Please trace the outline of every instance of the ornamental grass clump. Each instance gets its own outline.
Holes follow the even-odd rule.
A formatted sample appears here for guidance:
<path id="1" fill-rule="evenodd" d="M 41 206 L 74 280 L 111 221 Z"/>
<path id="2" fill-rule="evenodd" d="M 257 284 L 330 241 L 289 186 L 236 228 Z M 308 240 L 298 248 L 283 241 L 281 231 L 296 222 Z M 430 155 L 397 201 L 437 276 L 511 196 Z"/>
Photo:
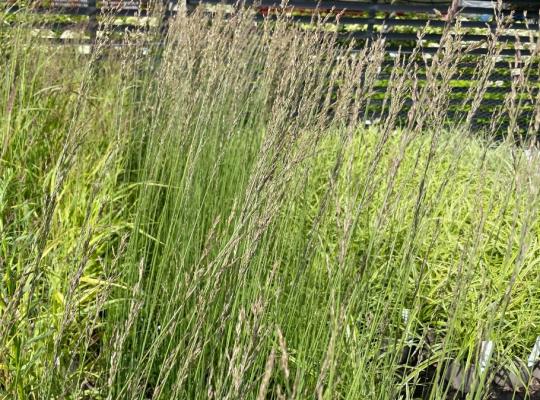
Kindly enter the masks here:
<path id="1" fill-rule="evenodd" d="M 383 101 L 384 113 L 372 119 L 371 109 L 385 59 L 384 42 L 378 39 L 360 47 L 341 41 L 338 34 L 324 29 L 324 20 L 315 19 L 308 31 L 283 14 L 256 22 L 250 9 L 204 11 L 201 7 L 193 13 L 179 13 L 170 23 L 164 44 L 127 36 L 123 47 L 113 45 L 114 35 L 100 35 L 90 55 L 80 54 L 75 47 L 55 46 L 17 30 L 0 47 L 0 117 L 3 144 L 0 165 L 0 243 L 0 393 L 6 398 L 132 399 L 253 398 L 443 399 L 460 391 L 475 399 L 492 394 L 499 368 L 518 368 L 517 359 L 526 361 L 540 332 L 538 150 L 527 135 L 515 142 L 521 124 L 509 124 L 504 140 L 494 141 L 489 132 L 471 135 L 471 119 L 466 115 L 457 125 L 448 120 L 449 86 L 467 52 L 457 36 L 448 34 L 421 82 L 418 78 L 420 46 L 412 56 L 397 55 Z M 479 79 L 467 100 L 474 109 L 488 79 Z M 500 114 L 519 115 L 519 104 L 510 100 Z M 535 390 L 532 377 L 517 388 L 523 393 Z M 404 120 L 399 110 L 410 101 L 413 105 Z M 491 68 L 489 53 L 479 65 Z M 516 87 L 526 88 L 526 77 Z"/>

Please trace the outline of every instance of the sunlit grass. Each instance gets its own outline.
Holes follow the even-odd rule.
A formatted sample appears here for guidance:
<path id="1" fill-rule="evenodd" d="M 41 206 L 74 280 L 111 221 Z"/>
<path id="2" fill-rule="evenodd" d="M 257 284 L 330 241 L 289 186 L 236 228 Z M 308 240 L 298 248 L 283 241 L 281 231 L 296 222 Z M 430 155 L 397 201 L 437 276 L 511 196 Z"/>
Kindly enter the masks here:
<path id="1" fill-rule="evenodd" d="M 429 376 L 424 398 L 441 399 L 453 388 L 448 384 L 452 360 L 464 366 L 477 365 L 482 342 L 494 342 L 493 364 L 471 385 L 461 384 L 471 399 L 485 395 L 498 366 L 526 359 L 540 332 L 540 255 L 538 207 L 539 159 L 535 146 L 513 141 L 520 129 L 510 125 L 507 140 L 493 141 L 493 132 L 471 132 L 466 120 L 452 126 L 445 117 L 450 83 L 463 56 L 451 39 L 427 71 L 425 84 L 414 85 L 415 64 L 401 63 L 387 82 L 386 114 L 375 126 L 366 129 L 364 111 L 374 97 L 384 55 L 379 41 L 356 53 L 336 43 L 336 37 L 318 26 L 308 33 L 283 17 L 255 25 L 250 14 L 208 16 L 198 12 L 174 20 L 164 49 L 133 45 L 111 51 L 104 36 L 89 55 L 79 54 L 74 47 L 51 47 L 21 31 L 0 44 L 0 127 L 2 148 L 0 162 L 0 396 L 7 399 L 100 399 L 283 398 L 414 399 Z M 406 99 L 414 99 L 408 121 L 396 117 Z M 469 105 L 482 85 L 470 88 Z M 514 116 L 515 106 L 509 102 L 503 112 Z"/>

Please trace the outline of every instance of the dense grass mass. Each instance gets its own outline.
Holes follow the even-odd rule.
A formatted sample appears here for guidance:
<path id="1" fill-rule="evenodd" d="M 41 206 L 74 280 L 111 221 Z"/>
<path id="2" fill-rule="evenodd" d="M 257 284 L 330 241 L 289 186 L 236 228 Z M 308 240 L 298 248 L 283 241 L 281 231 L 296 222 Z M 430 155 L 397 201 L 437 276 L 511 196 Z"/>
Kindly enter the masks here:
<path id="1" fill-rule="evenodd" d="M 380 42 L 370 43 L 360 52 L 336 43 L 336 36 L 317 27 L 304 31 L 284 17 L 255 25 L 250 13 L 208 16 L 199 12 L 175 18 L 163 49 L 126 38 L 126 46 L 114 49 L 103 37 L 88 56 L 73 47 L 47 44 L 20 29 L 0 43 L 0 216 L 0 397 L 7 399 L 331 399 L 443 399 L 459 390 L 470 399 L 486 398 L 501 366 L 515 371 L 527 359 L 540 331 L 539 156 L 533 144 L 508 139 L 496 142 L 484 133 L 471 134 L 467 119 L 450 130 L 445 114 L 448 82 L 462 56 L 451 36 L 431 64 L 426 84 L 418 85 L 414 78 L 415 63 L 398 57 L 386 98 L 387 118 L 368 128 L 362 123 L 384 56 Z M 478 368 L 482 342 L 493 341 L 495 350 L 484 370 Z M 406 122 L 395 118 L 406 97 L 415 99 Z M 479 86 L 471 89 L 470 104 L 483 89 L 482 69 L 478 70 Z M 519 390 L 533 390 L 538 382 L 531 377 Z M 470 380 L 455 378 L 466 369 L 474 371 Z M 515 116 L 515 104 L 509 102 L 507 113 Z"/>

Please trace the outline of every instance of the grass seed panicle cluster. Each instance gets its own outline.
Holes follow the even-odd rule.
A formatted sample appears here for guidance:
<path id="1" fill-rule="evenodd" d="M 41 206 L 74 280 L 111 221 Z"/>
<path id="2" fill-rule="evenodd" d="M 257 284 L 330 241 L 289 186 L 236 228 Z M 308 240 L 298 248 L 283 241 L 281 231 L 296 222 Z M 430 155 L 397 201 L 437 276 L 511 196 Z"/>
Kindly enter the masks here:
<path id="1" fill-rule="evenodd" d="M 209 13 L 200 9 L 174 17 L 162 45 L 151 37 L 159 32 L 126 35 L 120 47 L 107 34 L 98 37 L 90 54 L 42 40 L 23 27 L 6 34 L 0 46 L 0 398 L 11 399 L 415 399 L 444 399 L 457 394 L 475 400 L 499 392 L 540 393 L 540 372 L 536 358 L 526 364 L 540 331 L 539 153 L 533 139 L 538 130 L 540 99 L 532 103 L 532 121 L 521 121 L 523 98 L 533 92 L 526 68 L 536 68 L 534 53 L 514 80 L 505 104 L 493 117 L 492 131 L 474 132 L 472 119 L 484 95 L 500 49 L 496 30 L 474 72 L 477 79 L 465 97 L 470 111 L 457 121 L 449 118 L 450 83 L 472 47 L 448 29 L 438 52 L 429 62 L 421 59 L 421 46 L 411 55 L 397 54 L 383 101 L 384 113 L 367 128 L 366 123 L 385 59 L 384 40 L 373 40 L 360 47 L 343 42 L 316 17 L 308 30 L 283 15 L 256 21 L 250 9 Z M 492 137 L 502 117 L 510 121 L 497 142 Z M 412 104 L 405 120 L 399 114 L 406 103 Z"/>

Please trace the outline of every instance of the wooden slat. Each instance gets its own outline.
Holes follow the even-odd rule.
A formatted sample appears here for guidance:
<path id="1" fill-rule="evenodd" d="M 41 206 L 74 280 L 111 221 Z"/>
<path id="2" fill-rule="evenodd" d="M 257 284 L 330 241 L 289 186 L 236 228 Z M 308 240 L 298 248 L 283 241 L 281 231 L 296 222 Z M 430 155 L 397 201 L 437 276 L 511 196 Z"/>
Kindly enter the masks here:
<path id="1" fill-rule="evenodd" d="M 336 12 L 340 11 L 357 12 L 383 12 L 412 13 L 437 14 L 444 14 L 448 12 L 449 4 L 421 4 L 399 3 L 390 4 L 371 2 L 335 1 L 322 1 L 316 2 L 309 0 L 291 0 L 287 3 L 289 8 L 300 10 L 312 10 L 316 9 L 328 12 L 332 11 Z M 242 2 L 247 6 L 268 7 L 275 7 L 279 6 L 280 2 L 271 0 L 246 0 Z M 494 15 L 494 10 L 488 8 L 470 7 L 460 9 L 461 13 L 483 15 Z M 205 0 L 204 3 L 217 5 L 220 4 L 227 4 L 233 6 L 237 3 L 231 0 Z M 522 18 L 526 15 L 520 11 L 515 11 L 513 14 L 515 18 Z M 503 14 L 508 15 L 512 12 L 509 10 L 503 10 Z"/>
<path id="2" fill-rule="evenodd" d="M 389 41 L 411 41 L 415 42 L 419 39 L 417 33 L 384 32 L 382 33 L 375 32 L 371 33 L 365 31 L 363 32 L 351 32 L 341 35 L 357 39 L 367 39 L 380 36 Z M 517 43 L 515 42 L 523 43 L 527 43 L 531 41 L 530 37 L 526 36 L 503 35 L 498 35 L 498 40 L 501 42 Z M 487 41 L 487 35 L 463 33 L 460 37 L 463 42 L 478 42 Z M 422 41 L 438 42 L 443 38 L 442 34 L 432 33 L 422 35 Z"/>

